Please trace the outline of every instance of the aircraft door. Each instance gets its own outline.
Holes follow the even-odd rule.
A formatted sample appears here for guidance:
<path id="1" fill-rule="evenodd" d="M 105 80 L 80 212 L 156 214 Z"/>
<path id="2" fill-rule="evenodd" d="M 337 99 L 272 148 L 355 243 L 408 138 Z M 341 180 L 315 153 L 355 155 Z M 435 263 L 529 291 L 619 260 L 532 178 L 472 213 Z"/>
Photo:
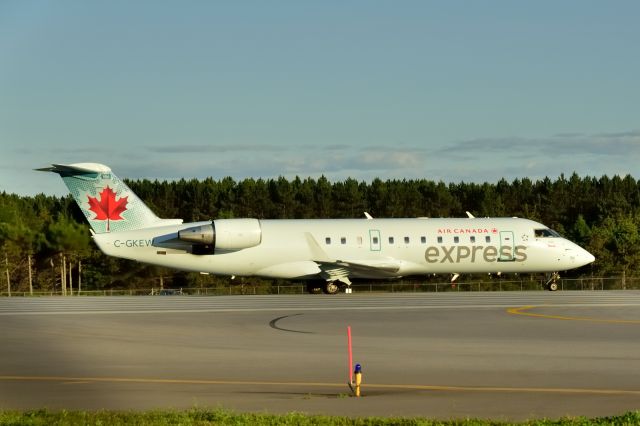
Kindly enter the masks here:
<path id="1" fill-rule="evenodd" d="M 500 238 L 499 261 L 514 261 L 514 240 L 512 231 L 500 231 Z"/>
<path id="2" fill-rule="evenodd" d="M 378 230 L 369 230 L 370 240 L 370 250 L 373 251 L 381 251 L 381 244 L 380 231 Z"/>

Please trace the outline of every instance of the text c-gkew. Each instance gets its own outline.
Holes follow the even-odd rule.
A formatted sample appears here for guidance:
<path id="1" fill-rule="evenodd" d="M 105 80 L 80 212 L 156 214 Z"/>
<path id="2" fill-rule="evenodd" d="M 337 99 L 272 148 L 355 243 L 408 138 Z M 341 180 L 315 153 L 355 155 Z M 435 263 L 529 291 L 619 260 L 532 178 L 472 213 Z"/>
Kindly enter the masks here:
<path id="1" fill-rule="evenodd" d="M 114 247 L 119 248 L 124 247 L 128 248 L 141 247 L 148 247 L 152 245 L 152 240 L 142 239 L 134 239 L 120 240 L 118 239 L 113 241 Z"/>

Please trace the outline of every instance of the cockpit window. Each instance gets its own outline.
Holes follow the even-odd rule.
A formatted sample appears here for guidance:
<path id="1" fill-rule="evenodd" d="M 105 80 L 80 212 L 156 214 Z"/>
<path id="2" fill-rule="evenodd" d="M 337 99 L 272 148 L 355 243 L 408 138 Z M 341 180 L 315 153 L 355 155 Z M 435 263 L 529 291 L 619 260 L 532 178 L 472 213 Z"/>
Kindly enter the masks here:
<path id="1" fill-rule="evenodd" d="M 562 237 L 557 232 L 553 230 L 548 228 L 543 228 L 545 229 L 536 229 L 534 230 L 534 234 L 536 238 L 543 238 L 558 237 Z"/>

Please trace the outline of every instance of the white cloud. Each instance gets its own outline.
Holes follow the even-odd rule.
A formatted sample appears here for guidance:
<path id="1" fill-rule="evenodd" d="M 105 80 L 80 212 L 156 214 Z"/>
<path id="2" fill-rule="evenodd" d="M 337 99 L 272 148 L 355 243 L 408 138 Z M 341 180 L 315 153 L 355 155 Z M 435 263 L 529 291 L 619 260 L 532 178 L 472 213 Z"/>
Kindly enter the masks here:
<path id="1" fill-rule="evenodd" d="M 334 181 L 350 177 L 360 180 L 370 181 L 377 177 L 384 179 L 418 179 L 423 178 L 448 182 L 495 182 L 502 178 L 509 180 L 526 177 L 535 180 L 546 177 L 555 178 L 561 174 L 569 175 L 575 172 L 582 176 L 589 176 L 637 174 L 640 155 L 640 130 L 594 134 L 572 133 L 557 134 L 544 138 L 525 138 L 517 137 L 479 138 L 442 145 L 437 149 L 429 150 L 422 145 L 393 144 L 361 146 L 344 144 L 287 146 L 283 144 L 260 145 L 245 143 L 205 144 L 165 147 L 138 146 L 134 144 L 127 150 L 112 150 L 100 145 L 67 146 L 60 148 L 29 149 L 16 155 L 17 160 L 0 164 L 0 190 L 22 194 L 49 193 L 65 195 L 64 187 L 49 176 L 31 170 L 51 163 L 100 162 L 109 165 L 119 176 L 134 179 L 146 178 L 163 180 L 213 177 L 217 179 L 230 176 L 237 180 L 249 177 L 261 178 L 288 177 L 318 177 L 322 175 Z"/>
<path id="2" fill-rule="evenodd" d="M 481 138 L 457 142 L 440 149 L 438 153 L 445 156 L 468 158 L 487 155 L 491 153 L 500 153 L 508 157 L 538 156 L 542 154 L 556 156 L 594 155 L 615 156 L 640 155 L 640 130 L 627 132 L 586 135 L 579 133 L 566 133 L 543 138 L 523 138 L 517 137 Z"/>

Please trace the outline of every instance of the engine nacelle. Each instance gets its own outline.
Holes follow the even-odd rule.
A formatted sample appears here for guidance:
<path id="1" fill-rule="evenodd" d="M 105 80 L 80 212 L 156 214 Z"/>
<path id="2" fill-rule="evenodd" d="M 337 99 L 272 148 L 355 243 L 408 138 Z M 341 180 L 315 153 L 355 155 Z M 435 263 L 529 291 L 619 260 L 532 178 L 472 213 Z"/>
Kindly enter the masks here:
<path id="1" fill-rule="evenodd" d="M 213 221 L 215 233 L 215 248 L 225 250 L 237 250 L 256 246 L 261 243 L 262 235 L 261 225 L 258 219 L 219 219 Z"/>
<path id="2" fill-rule="evenodd" d="M 199 246 L 210 246 L 215 250 L 238 250 L 256 246 L 261 243 L 262 233 L 259 220 L 255 219 L 219 219 L 211 222 L 211 224 L 201 225 L 181 230 L 177 233 L 180 240 Z"/>

